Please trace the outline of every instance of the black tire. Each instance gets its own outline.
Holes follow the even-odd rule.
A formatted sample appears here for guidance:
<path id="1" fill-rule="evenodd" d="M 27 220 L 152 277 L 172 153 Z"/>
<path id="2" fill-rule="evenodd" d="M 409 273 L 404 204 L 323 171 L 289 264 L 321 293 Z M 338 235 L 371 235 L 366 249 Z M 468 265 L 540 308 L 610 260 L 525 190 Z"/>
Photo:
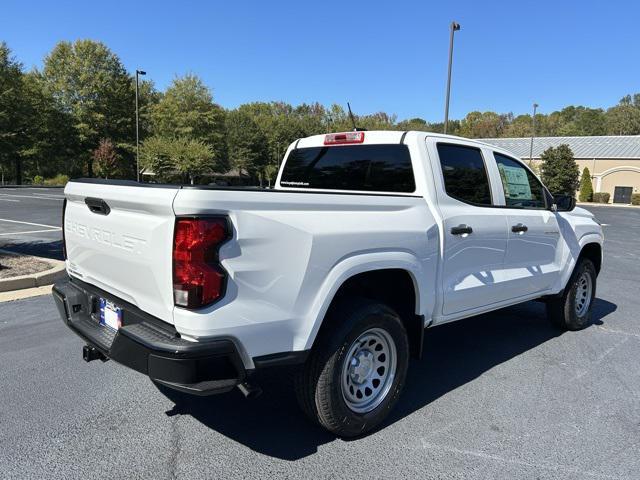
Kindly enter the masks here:
<path id="1" fill-rule="evenodd" d="M 298 373 L 295 384 L 297 397 L 303 411 L 313 420 L 331 432 L 342 437 L 352 437 L 362 435 L 376 428 L 387 416 L 396 403 L 404 385 L 408 366 L 409 354 L 409 345 L 406 331 L 398 314 L 385 305 L 364 299 L 352 299 L 333 307 L 324 322 L 329 322 L 316 340 L 314 347 L 304 366 Z M 376 352 L 367 352 L 362 346 L 370 343 L 364 343 L 357 347 L 356 341 L 363 335 L 369 335 L 375 331 L 388 341 L 392 341 L 395 347 L 395 375 L 391 376 L 385 381 L 384 394 L 376 394 L 380 402 L 369 411 L 358 413 L 349 406 L 343 394 L 343 368 L 354 346 L 363 354 L 376 356 Z M 370 379 L 375 376 L 374 370 L 369 367 Z"/>
<path id="2" fill-rule="evenodd" d="M 582 258 L 576 266 L 572 274 L 562 295 L 557 298 L 551 299 L 547 301 L 547 315 L 551 322 L 559 328 L 565 330 L 579 330 L 591 325 L 592 306 L 595 300 L 596 290 L 596 281 L 597 273 L 593 263 L 590 259 Z M 580 282 L 584 275 L 590 276 L 590 296 L 588 308 L 583 312 L 578 313 L 576 292 L 580 287 Z"/>

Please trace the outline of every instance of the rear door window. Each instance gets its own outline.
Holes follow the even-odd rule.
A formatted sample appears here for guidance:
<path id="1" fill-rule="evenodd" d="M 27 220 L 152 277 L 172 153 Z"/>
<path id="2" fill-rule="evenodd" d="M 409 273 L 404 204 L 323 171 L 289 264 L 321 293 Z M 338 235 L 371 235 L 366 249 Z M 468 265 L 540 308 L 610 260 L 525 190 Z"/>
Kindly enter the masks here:
<path id="1" fill-rule="evenodd" d="M 356 145 L 301 148 L 292 150 L 286 160 L 279 185 L 285 187 L 321 189 L 389 192 L 410 193 L 415 191 L 415 183 L 409 151 L 407 145 L 393 144 L 381 144 L 377 145 Z"/>
<path id="2" fill-rule="evenodd" d="M 489 181 L 483 157 L 480 149 L 461 145 L 438 143 L 437 148 L 442 170 L 447 195 L 458 200 L 475 205 L 488 206 L 492 205 Z"/>

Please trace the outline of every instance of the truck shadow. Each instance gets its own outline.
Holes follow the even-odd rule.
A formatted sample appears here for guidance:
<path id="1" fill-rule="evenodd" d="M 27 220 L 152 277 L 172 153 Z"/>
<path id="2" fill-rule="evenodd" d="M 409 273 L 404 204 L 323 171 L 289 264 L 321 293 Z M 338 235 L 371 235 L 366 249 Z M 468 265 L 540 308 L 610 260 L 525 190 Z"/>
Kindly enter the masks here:
<path id="1" fill-rule="evenodd" d="M 9 241 L 0 245 L 0 249 L 8 250 L 17 253 L 58 260 L 64 260 L 63 251 L 62 240 L 57 240 L 53 241 L 44 241 L 22 242 Z"/>
<path id="2" fill-rule="evenodd" d="M 488 314 L 441 326 L 428 331 L 425 336 L 425 353 L 422 359 L 412 362 L 402 397 L 382 429 L 424 407 L 445 394 L 473 380 L 488 370 L 562 334 L 546 321 L 543 303 L 530 302 Z M 212 397 L 192 397 L 172 391 L 161 390 L 176 404 L 166 415 L 190 415 L 206 426 L 262 454 L 286 460 L 294 461 L 316 453 L 320 445 L 334 441 L 336 437 L 308 421 L 298 407 L 290 382 L 291 372 L 267 372 L 259 381 L 265 393 L 257 399 L 247 400 L 236 390 L 228 394 Z M 597 298 L 593 313 L 594 324 L 602 324 L 602 319 L 617 309 L 616 304 Z"/>

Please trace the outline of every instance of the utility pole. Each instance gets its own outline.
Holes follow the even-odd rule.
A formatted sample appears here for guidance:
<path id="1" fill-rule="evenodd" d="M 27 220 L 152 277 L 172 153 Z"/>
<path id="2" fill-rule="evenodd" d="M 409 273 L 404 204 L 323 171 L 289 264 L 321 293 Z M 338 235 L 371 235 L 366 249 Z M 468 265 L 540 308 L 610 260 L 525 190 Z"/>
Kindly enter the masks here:
<path id="1" fill-rule="evenodd" d="M 450 94 L 451 78 L 452 68 L 453 52 L 454 40 L 454 32 L 460 30 L 460 25 L 454 21 L 450 25 L 450 37 L 449 52 L 448 73 L 446 94 L 445 109 L 444 126 L 443 130 L 445 134 L 447 133 L 448 121 L 449 110 Z"/>
<path id="2" fill-rule="evenodd" d="M 533 156 L 533 146 L 535 134 L 536 118 L 535 119 L 537 107 L 540 106 L 536 103 L 533 103 L 533 107 L 532 128 L 532 132 L 530 144 L 530 153 L 529 166 L 533 165 L 532 164 Z"/>
<path id="3" fill-rule="evenodd" d="M 140 182 L 139 153 L 139 76 L 143 76 L 146 75 L 146 71 L 136 70 L 135 100 L 136 113 L 136 174 L 137 182 Z"/>

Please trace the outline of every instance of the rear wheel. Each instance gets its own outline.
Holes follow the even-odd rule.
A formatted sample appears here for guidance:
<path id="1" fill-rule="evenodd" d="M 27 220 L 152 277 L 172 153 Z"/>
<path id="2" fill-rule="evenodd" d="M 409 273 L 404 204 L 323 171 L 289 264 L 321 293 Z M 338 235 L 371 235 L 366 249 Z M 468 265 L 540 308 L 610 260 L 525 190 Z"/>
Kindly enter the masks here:
<path id="1" fill-rule="evenodd" d="M 408 365 L 409 349 L 406 331 L 398 315 L 385 305 L 362 299 L 342 303 L 333 309 L 327 319 L 329 328 L 320 335 L 308 360 L 296 380 L 296 391 L 300 405 L 308 416 L 336 435 L 347 437 L 361 435 L 375 428 L 384 420 L 397 401 L 404 384 Z"/>
<path id="2" fill-rule="evenodd" d="M 563 293 L 560 297 L 547 301 L 547 315 L 554 324 L 560 328 L 568 330 L 579 330 L 584 328 L 591 323 L 591 315 L 593 302 L 595 298 L 597 273 L 594 264 L 588 259 L 582 258 L 576 267 Z"/>

